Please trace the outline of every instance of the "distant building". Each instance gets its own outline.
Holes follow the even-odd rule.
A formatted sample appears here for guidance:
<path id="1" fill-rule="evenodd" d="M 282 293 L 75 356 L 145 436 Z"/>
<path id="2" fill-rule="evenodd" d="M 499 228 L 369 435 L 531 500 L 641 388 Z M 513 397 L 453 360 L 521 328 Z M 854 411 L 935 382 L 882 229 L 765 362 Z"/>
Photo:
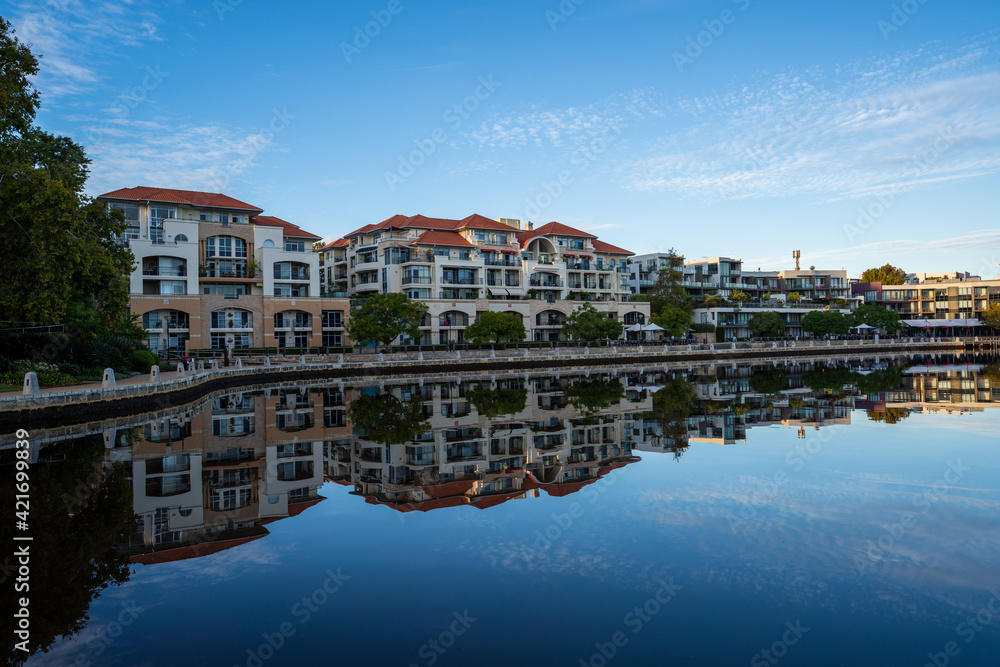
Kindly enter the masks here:
<path id="1" fill-rule="evenodd" d="M 953 274 L 911 274 L 910 282 L 902 285 L 884 285 L 880 282 L 855 283 L 851 288 L 853 293 L 867 304 L 880 305 L 895 311 L 905 320 L 973 320 L 992 303 L 1000 303 L 1000 279 L 987 280 L 957 272 Z"/>

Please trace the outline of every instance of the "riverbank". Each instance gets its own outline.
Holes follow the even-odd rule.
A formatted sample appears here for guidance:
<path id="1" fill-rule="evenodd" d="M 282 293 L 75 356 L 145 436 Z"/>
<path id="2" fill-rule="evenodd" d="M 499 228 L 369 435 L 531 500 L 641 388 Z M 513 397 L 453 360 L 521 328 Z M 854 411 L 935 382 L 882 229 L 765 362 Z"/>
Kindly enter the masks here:
<path id="1" fill-rule="evenodd" d="M 577 368 L 647 366 L 651 364 L 760 361 L 808 357 L 876 356 L 905 353 L 957 353 L 996 348 L 996 339 L 903 339 L 887 340 L 809 341 L 770 343 L 723 343 L 675 346 L 643 346 L 558 349 L 482 350 L 447 352 L 336 355 L 332 358 L 311 357 L 292 360 L 249 359 L 241 368 L 228 368 L 163 372 L 158 382 L 142 375 L 120 382 L 114 389 L 95 383 L 43 390 L 39 397 L 8 393 L 0 397 L 0 434 L 19 428 L 34 428 L 71 424 L 163 410 L 192 403 L 212 392 L 287 382 L 318 380 L 344 381 L 434 377 L 467 373 L 483 374 Z"/>

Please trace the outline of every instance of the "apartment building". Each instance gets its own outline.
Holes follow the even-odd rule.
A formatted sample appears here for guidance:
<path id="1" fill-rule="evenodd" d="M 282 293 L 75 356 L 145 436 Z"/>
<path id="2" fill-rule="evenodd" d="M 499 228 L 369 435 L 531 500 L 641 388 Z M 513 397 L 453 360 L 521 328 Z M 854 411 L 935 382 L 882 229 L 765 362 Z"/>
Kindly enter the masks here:
<path id="1" fill-rule="evenodd" d="M 116 190 L 100 195 L 97 199 L 123 212 L 128 225 L 123 240 L 131 248 L 137 263 L 131 277 L 131 309 L 150 333 L 147 342 L 151 350 L 265 347 L 292 347 L 344 344 L 344 326 L 350 310 L 346 299 L 320 297 L 319 257 L 311 246 L 321 238 L 283 219 L 263 215 L 263 209 L 223 194 L 149 187 L 135 187 Z"/>
<path id="2" fill-rule="evenodd" d="M 788 293 L 797 292 L 804 300 L 825 301 L 840 299 L 845 300 L 850 299 L 851 293 L 846 270 L 818 270 L 813 267 L 807 270 L 757 271 L 745 270 L 740 259 L 725 257 L 684 260 L 682 268 L 682 285 L 689 295 L 696 297 L 714 295 L 727 298 L 735 291 L 741 291 L 750 295 L 752 300 L 759 300 L 765 293 L 782 301 Z M 633 256 L 629 271 L 629 286 L 634 294 L 648 294 L 656 282 L 659 270 L 668 267 L 668 256 L 665 252 Z"/>
<path id="3" fill-rule="evenodd" d="M 464 329 L 483 311 L 513 312 L 521 316 L 530 340 L 561 340 L 564 319 L 584 301 L 628 325 L 645 322 L 649 316 L 648 303 L 629 303 L 627 260 L 631 252 L 599 240 L 596 236 L 554 221 L 536 228 L 512 219 L 493 220 L 477 214 L 460 220 L 397 215 L 378 223 L 362 227 L 319 249 L 323 294 L 340 296 L 400 292 L 429 306 L 420 343 L 435 344 L 464 341 Z"/>
<path id="4" fill-rule="evenodd" d="M 854 283 L 851 288 L 854 294 L 868 304 L 880 305 L 895 311 L 905 320 L 975 320 L 979 314 L 993 303 L 1000 303 L 1000 279 L 984 280 L 979 277 L 955 272 L 951 274 L 912 274 L 905 285 L 884 285 L 880 282 Z"/>

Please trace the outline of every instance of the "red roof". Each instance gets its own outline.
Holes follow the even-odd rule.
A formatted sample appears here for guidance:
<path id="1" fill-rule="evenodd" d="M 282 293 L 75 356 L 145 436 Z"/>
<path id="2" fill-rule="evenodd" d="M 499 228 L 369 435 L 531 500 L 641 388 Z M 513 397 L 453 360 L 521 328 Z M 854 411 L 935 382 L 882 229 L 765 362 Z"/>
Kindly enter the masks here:
<path id="1" fill-rule="evenodd" d="M 205 192 L 137 186 L 137 187 L 119 189 L 99 196 L 98 199 L 113 199 L 129 201 L 179 204 L 205 208 L 220 208 L 262 212 L 260 208 L 219 193 L 209 193 Z"/>
<path id="2" fill-rule="evenodd" d="M 364 226 L 347 234 L 348 237 L 379 230 L 396 229 L 423 229 L 439 231 L 455 231 L 465 229 L 488 229 L 509 232 L 518 232 L 515 228 L 478 214 L 473 214 L 461 220 L 428 217 L 420 214 L 409 217 L 397 214 L 381 222 Z"/>
<path id="3" fill-rule="evenodd" d="M 475 245 L 467 240 L 456 232 L 446 231 L 426 231 L 414 241 L 412 245 L 434 245 L 464 247 L 475 247 Z"/>
<path id="4" fill-rule="evenodd" d="M 551 235 L 577 237 L 596 239 L 596 236 L 568 226 L 558 222 L 551 222 L 533 229 L 521 232 L 517 235 L 519 240 L 523 242 L 527 239 L 539 236 L 547 236 Z"/>
<path id="5" fill-rule="evenodd" d="M 350 243 L 346 238 L 342 238 L 331 242 L 321 247 L 319 250 L 323 251 L 346 246 Z"/>
<path id="6" fill-rule="evenodd" d="M 265 537 L 268 533 L 267 529 L 261 528 L 264 533 L 245 537 L 228 540 L 222 540 L 208 543 L 204 542 L 196 544 L 157 552 L 133 555 L 129 558 L 131 562 L 146 565 L 151 565 L 159 563 L 173 562 L 201 557 L 220 552 Z"/>
<path id="7" fill-rule="evenodd" d="M 606 253 L 611 254 L 632 255 L 635 253 L 596 239 L 594 239 L 593 242 L 595 252 Z"/>
<path id="8" fill-rule="evenodd" d="M 550 496 L 561 497 L 574 493 L 580 490 L 585 486 L 595 482 L 600 478 L 595 477 L 573 482 L 555 483 L 545 485 L 543 488 Z"/>
<path id="9" fill-rule="evenodd" d="M 462 480 L 431 486 L 421 486 L 423 491 L 432 498 L 442 498 L 442 497 L 463 495 L 472 490 L 475 484 L 475 480 Z"/>
<path id="10" fill-rule="evenodd" d="M 291 223 L 276 217 L 258 215 L 250 219 L 251 223 L 263 226 L 282 228 L 283 236 L 295 238 L 314 239 L 319 240 L 321 237 L 306 231 Z"/>

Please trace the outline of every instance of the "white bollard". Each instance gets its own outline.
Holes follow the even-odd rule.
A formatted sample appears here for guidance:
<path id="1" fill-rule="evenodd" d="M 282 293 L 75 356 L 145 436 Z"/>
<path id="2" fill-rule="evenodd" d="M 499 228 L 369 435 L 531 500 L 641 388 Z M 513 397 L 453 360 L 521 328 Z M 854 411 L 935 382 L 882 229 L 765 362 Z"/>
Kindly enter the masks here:
<path id="1" fill-rule="evenodd" d="M 210 368 L 212 372 L 220 370 L 218 364 L 217 360 L 213 359 L 211 360 L 210 361 Z"/>
<path id="2" fill-rule="evenodd" d="M 102 384 L 102 388 L 108 389 L 108 388 L 112 389 L 116 388 L 116 382 L 115 377 L 114 370 L 110 368 L 106 368 L 103 373 Z"/>
<path id="3" fill-rule="evenodd" d="M 456 360 L 461 360 L 461 352 L 460 350 L 456 350 Z"/>
<path id="4" fill-rule="evenodd" d="M 381 352 L 380 351 L 378 356 L 379 358 L 379 362 L 382 363 L 384 362 L 384 354 Z"/>
<path id="5" fill-rule="evenodd" d="M 305 355 L 300 355 L 300 363 L 301 365 L 305 365 L 306 364 Z"/>
<path id="6" fill-rule="evenodd" d="M 418 361 L 424 361 L 424 356 L 422 351 L 418 352 Z"/>
<path id="7" fill-rule="evenodd" d="M 183 363 L 178 363 L 176 370 L 178 379 L 179 378 L 183 378 L 185 375 L 185 368 Z"/>
<path id="8" fill-rule="evenodd" d="M 265 357 L 264 366 L 266 367 L 270 367 L 271 365 L 271 361 L 269 356 L 267 356 Z"/>
<path id="9" fill-rule="evenodd" d="M 585 355 L 589 355 L 590 353 L 590 348 L 591 347 L 587 346 L 585 348 Z"/>
<path id="10" fill-rule="evenodd" d="M 236 366 L 239 370 L 243 368 L 242 357 L 237 357 L 236 362 Z"/>
<path id="11" fill-rule="evenodd" d="M 338 356 L 338 364 L 342 365 L 344 362 L 344 354 L 342 353 L 341 352 Z"/>
<path id="12" fill-rule="evenodd" d="M 153 365 L 150 370 L 150 383 L 157 383 L 161 382 L 160 374 L 160 370 L 158 365 Z"/>
<path id="13" fill-rule="evenodd" d="M 29 396 L 40 396 L 41 394 L 36 372 L 27 372 L 24 377 L 23 389 L 22 390 L 22 395 Z"/>
<path id="14" fill-rule="evenodd" d="M 204 373 L 205 369 L 204 360 L 199 359 L 197 362 L 196 369 L 196 373 Z"/>

